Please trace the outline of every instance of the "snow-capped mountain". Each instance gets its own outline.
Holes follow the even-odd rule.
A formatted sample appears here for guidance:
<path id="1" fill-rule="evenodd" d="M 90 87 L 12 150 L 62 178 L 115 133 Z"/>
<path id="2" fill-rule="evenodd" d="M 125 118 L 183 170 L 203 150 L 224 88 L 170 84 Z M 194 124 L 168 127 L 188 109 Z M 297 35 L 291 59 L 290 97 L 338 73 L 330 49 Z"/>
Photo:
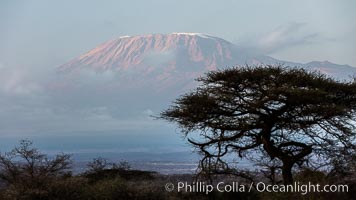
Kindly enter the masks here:
<path id="1" fill-rule="evenodd" d="M 275 59 L 269 56 L 261 55 L 253 55 L 244 51 L 243 49 L 221 38 L 199 33 L 174 33 L 170 34 L 154 34 L 134 36 L 124 36 L 107 42 L 101 45 L 59 67 L 59 70 L 63 72 L 80 72 L 82 70 L 93 70 L 100 73 L 101 72 L 109 71 L 116 72 L 123 85 L 135 86 L 140 87 L 147 84 L 160 88 L 170 88 L 175 86 L 184 87 L 190 87 L 193 80 L 197 77 L 210 70 L 214 70 L 238 65 L 253 64 L 283 64 L 287 66 L 298 66 L 313 70 L 318 70 L 329 75 L 344 79 L 356 73 L 356 68 L 346 65 L 339 65 L 328 62 L 312 62 L 304 64 L 285 61 Z"/>
<path id="2" fill-rule="evenodd" d="M 175 70 L 199 71 L 203 69 L 213 70 L 223 66 L 229 66 L 237 64 L 245 64 L 246 61 L 253 62 L 252 58 L 247 58 L 243 52 L 239 52 L 235 45 L 223 39 L 198 33 L 174 33 L 172 34 L 154 34 L 138 36 L 124 36 L 114 40 L 109 41 L 74 59 L 60 68 L 63 70 L 78 68 L 91 68 L 97 70 L 105 70 L 109 69 L 118 70 L 126 70 L 134 68 L 143 67 L 141 70 L 150 71 L 157 69 L 158 65 L 171 66 L 170 71 Z M 273 61 L 275 59 L 267 58 Z"/>

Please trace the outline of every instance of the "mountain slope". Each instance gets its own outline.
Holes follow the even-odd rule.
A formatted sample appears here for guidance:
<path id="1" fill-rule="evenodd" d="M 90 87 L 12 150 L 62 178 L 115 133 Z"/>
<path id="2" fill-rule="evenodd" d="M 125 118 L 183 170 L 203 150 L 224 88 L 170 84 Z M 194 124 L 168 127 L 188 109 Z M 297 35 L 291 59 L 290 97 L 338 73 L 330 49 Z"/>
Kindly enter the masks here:
<path id="1" fill-rule="evenodd" d="M 252 55 L 245 52 L 237 46 L 223 39 L 203 34 L 195 33 L 174 33 L 170 34 L 153 34 L 137 36 L 125 36 L 107 42 L 78 57 L 59 67 L 59 70 L 63 72 L 79 72 L 84 69 L 89 69 L 98 72 L 112 71 L 116 73 L 120 80 L 127 85 L 140 87 L 149 84 L 154 87 L 163 88 L 170 88 L 174 86 L 185 87 L 191 87 L 192 80 L 197 77 L 210 70 L 214 70 L 238 65 L 253 64 L 284 64 L 290 66 L 298 66 L 313 70 L 318 70 L 329 75 L 344 79 L 351 75 L 356 73 L 356 68 L 345 65 L 339 65 L 327 62 L 312 62 L 305 64 L 289 62 L 275 59 L 271 57 L 262 55 Z"/>
<path id="2" fill-rule="evenodd" d="M 194 63 L 199 64 L 199 67 L 204 67 L 211 69 L 216 69 L 217 65 L 232 61 L 232 51 L 233 45 L 225 40 L 209 36 L 196 34 L 171 34 L 167 35 L 159 34 L 151 34 L 142 36 L 122 37 L 105 43 L 97 47 L 85 54 L 72 60 L 60 68 L 65 69 L 76 67 L 89 67 L 98 70 L 105 70 L 110 69 L 119 70 L 123 70 L 137 66 L 146 65 L 146 70 L 149 70 L 152 65 L 161 64 L 181 65 Z"/>

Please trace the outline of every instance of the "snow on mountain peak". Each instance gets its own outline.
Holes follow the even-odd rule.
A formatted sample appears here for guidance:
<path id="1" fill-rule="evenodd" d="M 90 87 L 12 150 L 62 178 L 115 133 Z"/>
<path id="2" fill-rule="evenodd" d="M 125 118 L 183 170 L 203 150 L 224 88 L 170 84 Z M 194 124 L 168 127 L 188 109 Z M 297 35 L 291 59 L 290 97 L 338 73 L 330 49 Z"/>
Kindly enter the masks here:
<path id="1" fill-rule="evenodd" d="M 349 66 L 342 66 L 327 62 L 313 62 L 305 64 L 295 63 L 278 60 L 268 56 L 250 54 L 237 46 L 221 38 L 208 35 L 201 33 L 178 32 L 169 34 L 153 34 L 130 36 L 123 36 L 100 45 L 84 54 L 59 67 L 59 71 L 74 71 L 82 69 L 90 69 L 96 71 L 103 71 L 110 70 L 118 72 L 123 75 L 141 76 L 142 81 L 148 77 L 156 77 L 156 79 L 176 79 L 174 77 L 182 76 L 186 78 L 199 76 L 207 71 L 239 65 L 252 64 L 252 65 L 265 64 L 273 64 L 284 63 L 290 66 L 297 66 L 320 70 L 320 71 L 340 77 L 344 77 L 351 71 L 355 71 L 355 69 Z"/>
<path id="2" fill-rule="evenodd" d="M 204 38 L 214 38 L 211 36 L 206 34 L 200 33 L 185 32 L 175 32 L 171 34 L 182 35 L 197 36 Z"/>
<path id="3" fill-rule="evenodd" d="M 120 39 L 124 38 L 128 38 L 132 36 L 126 35 L 125 36 L 121 36 L 119 37 Z"/>
<path id="4" fill-rule="evenodd" d="M 155 70 L 161 66 L 171 66 L 171 69 L 185 69 L 201 71 L 201 69 L 213 70 L 222 65 L 228 63 L 232 65 L 237 64 L 232 60 L 233 49 L 233 45 L 229 42 L 220 38 L 210 36 L 200 33 L 173 33 L 169 34 L 154 34 L 130 36 L 122 36 L 116 39 L 107 42 L 72 60 L 59 68 L 62 70 L 71 70 L 80 68 L 84 68 L 98 70 L 107 70 L 109 69 L 118 71 L 137 68 L 144 70 Z"/>

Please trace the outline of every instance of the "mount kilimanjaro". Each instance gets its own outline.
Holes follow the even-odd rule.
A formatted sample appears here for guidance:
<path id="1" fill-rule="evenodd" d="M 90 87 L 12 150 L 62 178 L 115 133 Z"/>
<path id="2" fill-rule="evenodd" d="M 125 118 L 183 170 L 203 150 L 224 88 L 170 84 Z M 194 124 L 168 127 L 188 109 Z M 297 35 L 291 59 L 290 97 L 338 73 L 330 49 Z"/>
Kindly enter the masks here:
<path id="1" fill-rule="evenodd" d="M 200 76 L 210 70 L 215 70 L 229 67 L 245 65 L 273 64 L 282 64 L 293 67 L 301 67 L 311 70 L 316 70 L 339 79 L 348 79 L 354 74 L 356 74 L 356 68 L 346 65 L 340 65 L 331 63 L 327 61 L 321 62 L 315 61 L 303 64 L 275 59 L 269 56 L 248 53 L 238 46 L 221 38 L 198 33 L 174 33 L 170 34 L 154 34 L 134 36 L 124 36 L 104 43 L 84 54 L 59 67 L 58 70 L 66 74 L 75 73 L 79 73 L 84 70 L 90 70 L 100 74 L 108 71 L 114 72 L 121 87 L 134 88 L 138 88 L 150 86 L 160 90 L 166 89 L 191 88 L 194 83 L 194 79 Z"/>

